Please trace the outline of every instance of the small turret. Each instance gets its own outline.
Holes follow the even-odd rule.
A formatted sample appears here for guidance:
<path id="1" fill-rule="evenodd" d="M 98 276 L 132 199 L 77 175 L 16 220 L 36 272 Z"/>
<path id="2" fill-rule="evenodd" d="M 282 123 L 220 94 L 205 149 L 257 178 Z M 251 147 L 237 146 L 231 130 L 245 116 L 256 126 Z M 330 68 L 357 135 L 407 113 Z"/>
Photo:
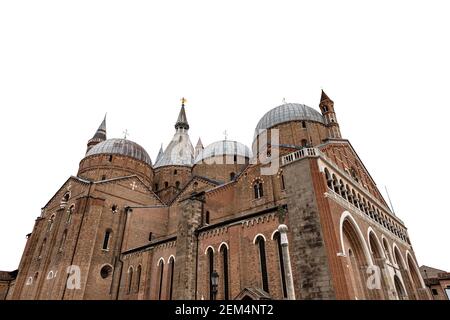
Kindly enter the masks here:
<path id="1" fill-rule="evenodd" d="M 155 162 L 156 164 L 162 157 L 164 153 L 163 148 L 163 146 L 162 143 Z"/>
<path id="2" fill-rule="evenodd" d="M 329 138 L 341 139 L 341 135 L 339 125 L 337 121 L 336 114 L 334 110 L 334 103 L 326 94 L 322 89 L 321 99 L 319 107 L 325 120 L 326 125 L 328 128 L 328 134 Z"/>
<path id="3" fill-rule="evenodd" d="M 106 140 L 107 139 L 106 130 L 106 113 L 105 116 L 103 120 L 93 137 L 88 141 L 87 145 L 87 149 L 86 153 L 94 146 L 101 142 Z"/>
<path id="4" fill-rule="evenodd" d="M 204 148 L 204 147 L 200 138 L 199 137 L 197 144 L 195 148 L 194 157 L 195 158 L 201 153 Z"/>

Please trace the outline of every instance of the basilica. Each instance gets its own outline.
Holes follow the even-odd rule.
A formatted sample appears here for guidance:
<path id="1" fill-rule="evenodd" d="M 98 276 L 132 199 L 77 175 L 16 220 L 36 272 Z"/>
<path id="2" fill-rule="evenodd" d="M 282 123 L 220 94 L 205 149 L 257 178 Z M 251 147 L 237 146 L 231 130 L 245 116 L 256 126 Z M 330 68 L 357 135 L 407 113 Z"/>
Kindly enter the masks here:
<path id="1" fill-rule="evenodd" d="M 9 300 L 81 300 L 85 299 L 108 300 L 193 300 L 338 299 L 429 299 L 405 224 L 389 207 L 371 176 L 348 139 L 342 137 L 333 102 L 322 90 L 318 107 L 314 108 L 298 103 L 283 103 L 264 114 L 256 124 L 254 139 L 251 148 L 237 141 L 223 140 L 204 146 L 199 138 L 194 148 L 189 135 L 189 125 L 184 98 L 175 124 L 173 138 L 153 161 L 142 145 L 127 139 L 107 138 L 106 117 L 89 141 L 77 173 L 66 180 L 41 210 L 30 233 L 17 272 L 0 272 L 0 297 Z"/>

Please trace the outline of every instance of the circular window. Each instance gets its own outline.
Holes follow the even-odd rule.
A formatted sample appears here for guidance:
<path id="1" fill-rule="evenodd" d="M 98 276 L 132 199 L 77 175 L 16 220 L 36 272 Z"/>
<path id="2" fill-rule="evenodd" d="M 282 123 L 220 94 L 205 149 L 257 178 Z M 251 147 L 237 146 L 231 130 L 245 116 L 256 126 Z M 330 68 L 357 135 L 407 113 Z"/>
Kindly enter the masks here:
<path id="1" fill-rule="evenodd" d="M 111 265 L 106 265 L 104 266 L 103 266 L 100 272 L 101 277 L 104 279 L 108 278 L 112 273 L 113 270 Z"/>

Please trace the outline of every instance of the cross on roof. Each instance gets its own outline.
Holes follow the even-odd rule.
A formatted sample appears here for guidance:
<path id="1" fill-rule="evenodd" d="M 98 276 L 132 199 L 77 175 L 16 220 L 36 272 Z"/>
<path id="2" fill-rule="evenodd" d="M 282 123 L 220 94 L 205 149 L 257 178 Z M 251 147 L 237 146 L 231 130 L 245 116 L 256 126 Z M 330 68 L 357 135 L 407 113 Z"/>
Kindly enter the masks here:
<path id="1" fill-rule="evenodd" d="M 184 106 L 187 101 L 184 97 L 181 98 L 182 106 Z"/>
<path id="2" fill-rule="evenodd" d="M 126 128 L 123 132 L 124 135 L 124 139 L 127 139 L 127 137 L 129 134 L 128 130 Z"/>

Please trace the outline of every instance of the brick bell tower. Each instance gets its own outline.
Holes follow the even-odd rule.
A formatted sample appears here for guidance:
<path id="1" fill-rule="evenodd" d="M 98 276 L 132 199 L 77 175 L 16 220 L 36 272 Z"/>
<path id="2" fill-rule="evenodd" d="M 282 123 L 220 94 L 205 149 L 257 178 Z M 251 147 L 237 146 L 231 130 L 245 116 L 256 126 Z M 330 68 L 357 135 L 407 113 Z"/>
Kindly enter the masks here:
<path id="1" fill-rule="evenodd" d="M 334 103 L 326 94 L 322 89 L 320 102 L 319 106 L 323 116 L 324 116 L 326 125 L 328 128 L 328 134 L 329 138 L 336 139 L 342 139 L 341 134 L 338 122 L 337 121 L 336 114 L 334 108 Z"/>

